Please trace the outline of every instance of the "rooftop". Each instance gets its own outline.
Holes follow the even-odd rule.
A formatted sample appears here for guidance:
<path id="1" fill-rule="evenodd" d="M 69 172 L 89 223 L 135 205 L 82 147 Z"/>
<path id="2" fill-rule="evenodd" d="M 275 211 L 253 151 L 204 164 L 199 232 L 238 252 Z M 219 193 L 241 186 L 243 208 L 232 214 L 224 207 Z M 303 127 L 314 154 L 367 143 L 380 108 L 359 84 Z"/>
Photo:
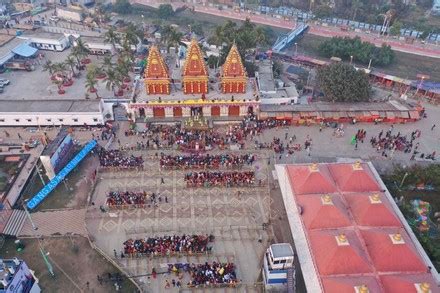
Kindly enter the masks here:
<path id="1" fill-rule="evenodd" d="M 0 259 L 0 292 L 7 288 L 14 278 L 14 276 L 20 266 L 22 262 L 20 260 L 16 259 Z"/>
<path id="2" fill-rule="evenodd" d="M 287 243 L 281 243 L 277 244 L 272 244 L 270 247 L 272 251 L 272 254 L 274 258 L 289 257 L 293 256 L 294 255 L 293 252 L 291 245 Z"/>
<path id="3" fill-rule="evenodd" d="M 413 110 L 413 107 L 396 101 L 392 101 L 388 102 L 375 102 L 367 103 L 369 102 L 357 103 L 337 103 L 319 102 L 315 102 L 308 104 L 297 104 L 283 105 L 283 107 L 279 107 L 279 105 L 263 104 L 261 106 L 261 110 L 265 112 L 284 112 L 288 111 L 295 112 L 307 111 L 326 112 L 340 112 L 347 111 L 351 112 L 360 111 L 376 111 L 380 112 L 395 111 L 408 111 Z"/>
<path id="4" fill-rule="evenodd" d="M 25 32 L 21 35 L 19 37 L 28 39 L 29 38 L 47 39 L 54 40 L 59 40 L 65 38 L 65 35 L 61 33 L 57 33 L 47 32 L 40 30 L 36 31 L 27 31 Z"/>
<path id="5" fill-rule="evenodd" d="M 440 292 L 436 280 L 438 274 L 389 193 L 371 163 L 355 162 L 357 163 L 337 163 L 276 165 L 276 170 L 290 226 L 308 292 L 424 292 L 416 289 L 422 283 L 431 290 L 425 292 Z M 430 274 L 427 267 L 431 267 Z"/>
<path id="6" fill-rule="evenodd" d="M 258 77 L 259 87 L 260 91 L 264 93 L 264 92 L 268 93 L 277 91 L 276 90 L 275 85 L 275 81 L 273 76 L 272 65 L 272 61 L 270 60 L 263 60 L 257 65 L 259 66 L 258 71 Z"/>
<path id="7" fill-rule="evenodd" d="M 22 113 L 31 112 L 36 113 L 40 112 L 43 113 L 52 112 L 56 113 L 63 112 L 99 112 L 99 101 L 77 100 L 0 100 L 0 113 Z"/>

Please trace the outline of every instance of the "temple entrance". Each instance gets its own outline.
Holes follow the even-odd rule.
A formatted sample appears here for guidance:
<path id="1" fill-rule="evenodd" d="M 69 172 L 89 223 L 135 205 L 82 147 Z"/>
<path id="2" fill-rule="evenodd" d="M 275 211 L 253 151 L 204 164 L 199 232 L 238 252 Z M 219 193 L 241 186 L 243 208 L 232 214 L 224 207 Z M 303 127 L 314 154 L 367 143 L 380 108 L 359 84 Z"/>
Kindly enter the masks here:
<path id="1" fill-rule="evenodd" d="M 140 108 L 139 111 L 139 117 L 141 118 L 145 118 L 145 109 L 144 108 Z"/>
<path id="2" fill-rule="evenodd" d="M 165 117 L 165 110 L 166 109 L 162 108 L 155 107 L 153 110 L 153 115 L 155 118 L 158 117 Z"/>
<path id="3" fill-rule="evenodd" d="M 212 106 L 211 109 L 211 116 L 220 116 L 220 107 L 218 106 Z"/>
<path id="4" fill-rule="evenodd" d="M 203 114 L 203 112 L 202 107 L 191 107 L 190 109 L 191 117 L 198 116 L 202 116 Z"/>
<path id="5" fill-rule="evenodd" d="M 248 109 L 248 114 L 251 114 L 249 115 L 254 114 L 254 111 L 253 106 L 249 106 Z"/>
<path id="6" fill-rule="evenodd" d="M 239 116 L 240 114 L 240 107 L 238 106 L 229 106 L 228 113 L 229 116 Z"/>
<path id="7" fill-rule="evenodd" d="M 182 108 L 180 107 L 174 107 L 173 110 L 173 116 L 176 117 L 182 117 Z"/>

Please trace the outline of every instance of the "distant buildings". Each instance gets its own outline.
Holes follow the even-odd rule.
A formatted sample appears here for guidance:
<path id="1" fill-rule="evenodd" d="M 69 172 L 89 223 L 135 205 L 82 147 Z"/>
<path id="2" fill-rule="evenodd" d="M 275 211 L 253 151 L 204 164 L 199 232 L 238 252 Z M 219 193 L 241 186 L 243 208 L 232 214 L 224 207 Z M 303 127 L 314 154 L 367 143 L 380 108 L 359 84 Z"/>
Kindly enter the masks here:
<path id="1" fill-rule="evenodd" d="M 42 292 L 33 274 L 25 262 L 16 258 L 12 259 L 0 259 L 0 293 L 37 293 Z"/>

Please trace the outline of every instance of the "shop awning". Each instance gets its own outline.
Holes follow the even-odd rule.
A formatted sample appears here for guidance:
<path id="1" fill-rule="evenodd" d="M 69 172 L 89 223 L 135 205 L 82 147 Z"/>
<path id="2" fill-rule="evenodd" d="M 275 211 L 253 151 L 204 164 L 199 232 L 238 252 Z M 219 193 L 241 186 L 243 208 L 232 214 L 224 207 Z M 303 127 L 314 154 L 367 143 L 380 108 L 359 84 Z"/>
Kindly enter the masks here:
<path id="1" fill-rule="evenodd" d="M 25 43 L 23 43 L 21 44 L 13 49 L 12 48 L 12 52 L 22 57 L 28 58 L 34 55 L 38 50 L 38 49 L 32 47 Z"/>

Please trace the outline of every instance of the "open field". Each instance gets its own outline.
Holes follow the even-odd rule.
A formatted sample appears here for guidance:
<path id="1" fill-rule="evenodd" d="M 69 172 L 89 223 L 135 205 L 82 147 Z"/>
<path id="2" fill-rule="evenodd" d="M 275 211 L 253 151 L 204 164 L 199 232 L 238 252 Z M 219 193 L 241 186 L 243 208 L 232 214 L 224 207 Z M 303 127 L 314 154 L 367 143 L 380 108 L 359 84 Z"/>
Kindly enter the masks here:
<path id="1" fill-rule="evenodd" d="M 432 58 L 395 51 L 396 57 L 394 63 L 386 67 L 375 67 L 377 70 L 403 78 L 416 79 L 417 74 L 421 73 L 430 75 L 432 81 L 440 81 L 440 60 L 436 58 Z M 305 37 L 298 42 L 298 53 L 316 57 L 320 57 L 320 55 L 317 48 L 326 38 L 309 34 L 306 34 Z M 289 48 L 288 52 L 294 53 L 294 46 Z M 355 59 L 353 63 L 357 63 Z M 365 67 L 365 65 L 359 65 Z"/>
<path id="2" fill-rule="evenodd" d="M 26 261 L 31 270 L 35 271 L 35 274 L 39 281 L 43 292 L 100 292 L 104 293 L 109 292 L 116 292 L 115 288 L 112 282 L 104 282 L 101 286 L 97 280 L 97 275 L 102 275 L 108 278 L 108 273 L 114 274 L 118 271 L 107 261 L 91 248 L 86 238 L 73 236 L 75 237 L 55 238 L 47 238 L 41 241 L 45 251 L 49 253 L 49 260 L 53 267 L 55 277 L 51 276 L 47 268 L 39 251 L 38 239 L 23 239 L 22 241 L 25 246 L 24 251 L 18 252 L 15 249 L 14 239 L 7 239 L 4 246 L 0 249 L 0 258 L 8 258 L 17 257 Z M 125 278 L 123 284 L 123 292 L 136 292 L 135 286 Z M 89 282 L 89 288 L 87 288 L 86 282 Z"/>

